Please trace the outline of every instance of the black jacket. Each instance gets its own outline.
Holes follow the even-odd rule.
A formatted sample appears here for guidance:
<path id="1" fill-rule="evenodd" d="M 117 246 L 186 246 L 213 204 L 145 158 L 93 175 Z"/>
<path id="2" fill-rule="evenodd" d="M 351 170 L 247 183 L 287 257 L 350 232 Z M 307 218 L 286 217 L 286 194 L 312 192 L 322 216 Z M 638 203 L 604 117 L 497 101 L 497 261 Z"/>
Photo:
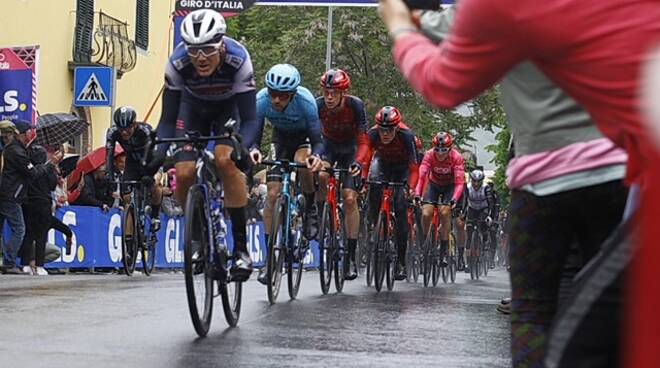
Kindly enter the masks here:
<path id="1" fill-rule="evenodd" d="M 58 178 L 57 173 L 54 167 L 52 169 L 46 172 L 46 174 L 41 176 L 34 180 L 30 180 L 28 184 L 28 203 L 33 203 L 38 202 L 42 204 L 47 203 L 49 206 L 52 201 L 51 192 L 56 189 Z M 31 162 L 35 165 L 39 165 L 44 164 L 47 160 L 47 154 L 45 149 L 40 146 L 30 146 L 30 152 Z"/>
<path id="2" fill-rule="evenodd" d="M 12 142 L 5 146 L 3 153 L 3 166 L 0 185 L 0 200 L 12 201 L 18 203 L 23 203 L 27 198 L 27 192 L 28 182 L 33 181 L 42 176 L 46 175 L 47 173 L 55 170 L 55 166 L 50 163 L 35 165 L 31 162 L 26 146 L 15 138 Z"/>
<path id="3" fill-rule="evenodd" d="M 109 206 L 113 205 L 114 200 L 110 192 L 108 185 L 104 180 L 98 181 L 94 180 L 94 175 L 92 173 L 85 175 L 84 180 L 85 182 L 84 187 L 74 205 L 93 206 L 101 207 L 105 204 Z"/>

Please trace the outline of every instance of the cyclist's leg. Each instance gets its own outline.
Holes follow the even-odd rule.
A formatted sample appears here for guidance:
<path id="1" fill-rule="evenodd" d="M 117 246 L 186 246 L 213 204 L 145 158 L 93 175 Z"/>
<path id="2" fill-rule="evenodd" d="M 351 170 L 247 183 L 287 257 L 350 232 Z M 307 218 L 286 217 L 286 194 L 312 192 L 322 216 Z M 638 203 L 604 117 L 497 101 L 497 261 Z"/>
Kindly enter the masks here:
<path id="1" fill-rule="evenodd" d="M 297 180 L 299 180 L 300 188 L 305 198 L 305 212 L 306 216 L 305 227 L 305 231 L 307 239 L 313 239 L 316 237 L 318 230 L 318 218 L 317 214 L 318 210 L 316 204 L 316 194 L 314 188 L 314 178 L 312 172 L 306 169 L 297 170 Z M 311 154 L 311 149 L 308 144 L 301 144 L 295 152 L 294 156 L 294 160 L 299 163 L 305 163 L 307 159 Z"/>
<path id="2" fill-rule="evenodd" d="M 188 149 L 190 145 L 179 146 L 175 154 L 175 166 L 177 174 L 177 185 L 175 193 L 177 201 L 182 205 L 185 212 L 188 189 L 194 184 L 196 177 L 196 170 L 195 166 L 196 154 L 193 149 Z M 191 130 L 199 131 L 202 135 L 207 135 L 210 133 L 211 123 L 211 119 L 205 119 L 196 112 L 199 107 L 184 99 L 182 99 L 179 110 L 176 127 L 175 137 L 181 137 L 185 136 L 186 131 Z"/>
<path id="3" fill-rule="evenodd" d="M 432 205 L 424 205 L 422 211 L 422 221 L 423 229 L 425 236 L 428 232 L 429 227 L 434 215 L 435 207 Z M 433 182 L 429 181 L 428 185 L 425 192 L 423 196 L 423 201 L 429 201 L 434 202 L 438 201 L 440 194 L 439 187 L 435 184 Z"/>
<path id="4" fill-rule="evenodd" d="M 443 265 L 446 265 L 446 261 L 443 259 L 445 258 L 449 243 L 449 235 L 451 216 L 451 207 L 447 206 L 440 207 L 440 219 L 441 223 L 440 234 L 440 243 L 441 247 L 440 252 L 441 257 L 443 257 L 442 261 Z M 448 204 L 452 197 L 454 190 L 454 186 L 453 184 L 447 185 L 440 188 L 443 203 Z"/>
<path id="5" fill-rule="evenodd" d="M 378 186 L 370 186 L 369 188 L 367 201 L 367 218 L 371 226 L 376 226 L 382 198 L 382 187 Z M 379 157 L 373 157 L 368 175 L 368 180 L 373 181 L 381 181 L 385 179 L 380 159 Z"/>
<path id="6" fill-rule="evenodd" d="M 157 231 L 160 227 L 160 222 L 159 217 L 162 200 L 162 185 L 156 181 L 151 188 L 151 202 L 152 210 L 151 214 L 152 222 L 152 231 Z M 144 175 L 153 178 L 165 161 L 165 154 L 159 151 L 155 151 L 150 153 L 147 159 L 147 164 L 144 168 Z M 128 159 L 127 161 L 127 167 L 128 165 Z"/>
<path id="7" fill-rule="evenodd" d="M 407 249 L 408 230 L 407 211 L 408 205 L 405 196 L 405 188 L 397 187 L 394 192 L 393 204 L 396 220 L 396 233 L 397 255 L 397 279 L 401 280 L 405 279 L 407 275 L 405 261 L 405 257 Z M 408 181 L 408 169 L 407 165 L 398 165 L 393 167 L 389 174 L 391 181 L 398 182 Z"/>
<path id="8" fill-rule="evenodd" d="M 458 269 L 463 271 L 464 265 L 464 256 L 466 237 L 467 239 L 466 231 L 465 220 L 462 216 L 458 216 L 453 220 L 455 220 L 454 227 L 456 233 L 458 249 Z"/>
<path id="9" fill-rule="evenodd" d="M 349 280 L 355 279 L 357 276 L 355 264 L 355 255 L 356 251 L 360 220 L 360 215 L 357 202 L 358 195 L 356 189 L 355 178 L 345 173 L 342 178 L 342 189 L 343 206 L 345 217 L 344 219 L 346 231 L 349 259 L 352 265 L 345 276 Z M 351 147 L 346 152 L 342 152 L 337 159 L 338 168 L 347 169 L 355 161 L 355 147 Z"/>

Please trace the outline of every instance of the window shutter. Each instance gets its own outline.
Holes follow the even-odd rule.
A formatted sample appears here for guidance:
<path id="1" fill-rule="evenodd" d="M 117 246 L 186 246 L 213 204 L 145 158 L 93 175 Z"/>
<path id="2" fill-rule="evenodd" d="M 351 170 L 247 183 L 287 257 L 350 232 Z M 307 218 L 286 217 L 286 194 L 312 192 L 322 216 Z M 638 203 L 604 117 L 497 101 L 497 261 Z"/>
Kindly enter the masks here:
<path id="1" fill-rule="evenodd" d="M 135 39 L 135 44 L 142 49 L 146 50 L 148 49 L 149 35 L 149 0 L 137 0 L 136 5 L 136 16 Z"/>
<path id="2" fill-rule="evenodd" d="M 76 13 L 76 20 L 74 46 L 74 62 L 87 63 L 91 62 L 91 54 L 94 17 L 94 0 L 77 0 Z"/>

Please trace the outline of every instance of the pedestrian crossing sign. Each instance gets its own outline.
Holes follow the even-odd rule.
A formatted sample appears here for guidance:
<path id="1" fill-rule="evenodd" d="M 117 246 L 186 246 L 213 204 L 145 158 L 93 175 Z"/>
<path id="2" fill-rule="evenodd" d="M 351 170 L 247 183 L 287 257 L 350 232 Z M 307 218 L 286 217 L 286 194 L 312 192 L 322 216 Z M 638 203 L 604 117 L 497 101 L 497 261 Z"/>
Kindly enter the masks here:
<path id="1" fill-rule="evenodd" d="M 76 67 L 74 75 L 74 106 L 81 106 L 92 107 L 99 106 L 112 106 L 114 82 L 114 70 L 110 67 Z"/>

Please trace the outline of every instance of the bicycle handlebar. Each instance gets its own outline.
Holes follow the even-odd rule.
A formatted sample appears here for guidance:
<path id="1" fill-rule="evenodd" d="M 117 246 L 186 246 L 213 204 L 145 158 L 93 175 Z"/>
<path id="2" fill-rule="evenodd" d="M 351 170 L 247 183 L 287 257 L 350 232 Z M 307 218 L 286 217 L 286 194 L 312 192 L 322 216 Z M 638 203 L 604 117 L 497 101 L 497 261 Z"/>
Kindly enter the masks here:
<path id="1" fill-rule="evenodd" d="M 268 166 L 280 166 L 284 169 L 290 169 L 294 168 L 301 169 L 307 169 L 307 165 L 283 159 L 279 159 L 281 160 L 262 160 L 261 163 Z"/>
<path id="2" fill-rule="evenodd" d="M 407 182 L 399 182 L 379 181 L 374 181 L 368 180 L 367 179 L 366 184 L 371 185 L 383 186 L 388 187 L 402 187 L 407 186 Z"/>
<path id="3" fill-rule="evenodd" d="M 445 203 L 434 201 L 420 201 L 421 204 L 425 204 L 437 206 L 451 206 L 451 204 L 449 203 Z"/>

